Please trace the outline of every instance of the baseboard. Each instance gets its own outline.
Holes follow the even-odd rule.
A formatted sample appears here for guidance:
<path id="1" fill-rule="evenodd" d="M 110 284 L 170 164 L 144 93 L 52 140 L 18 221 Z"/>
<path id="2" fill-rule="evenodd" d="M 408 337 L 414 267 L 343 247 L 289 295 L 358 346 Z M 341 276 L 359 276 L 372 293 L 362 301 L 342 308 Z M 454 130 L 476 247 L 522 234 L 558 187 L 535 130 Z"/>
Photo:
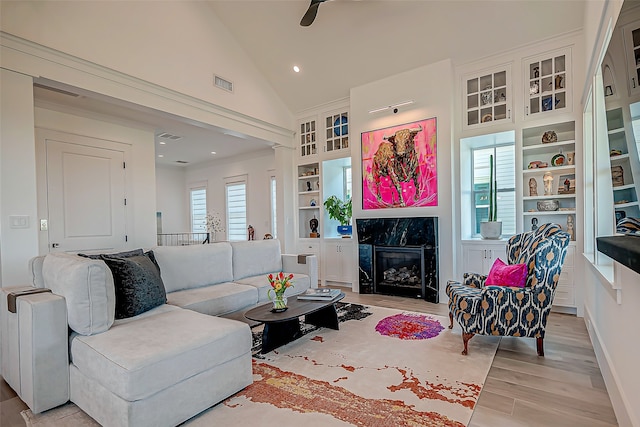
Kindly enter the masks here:
<path id="1" fill-rule="evenodd" d="M 620 383 L 618 374 L 606 348 L 602 344 L 600 337 L 601 335 L 592 321 L 592 315 L 588 307 L 585 307 L 585 315 L 584 319 L 588 332 L 598 363 L 599 367 L 605 383 L 618 423 L 619 427 L 632 427 L 640 425 L 637 420 L 632 420 L 631 404 L 624 391 L 619 388 Z"/>

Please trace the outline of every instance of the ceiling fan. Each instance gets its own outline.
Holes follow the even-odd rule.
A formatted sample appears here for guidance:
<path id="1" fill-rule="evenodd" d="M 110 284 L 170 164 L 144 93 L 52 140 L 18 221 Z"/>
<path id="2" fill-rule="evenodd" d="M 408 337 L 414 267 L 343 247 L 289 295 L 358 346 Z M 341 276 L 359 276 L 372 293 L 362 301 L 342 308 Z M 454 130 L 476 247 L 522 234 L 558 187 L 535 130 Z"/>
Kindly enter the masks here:
<path id="1" fill-rule="evenodd" d="M 320 4 L 329 0 L 311 0 L 310 5 L 300 22 L 300 26 L 310 26 L 314 21 L 316 17 L 318 8 Z"/>

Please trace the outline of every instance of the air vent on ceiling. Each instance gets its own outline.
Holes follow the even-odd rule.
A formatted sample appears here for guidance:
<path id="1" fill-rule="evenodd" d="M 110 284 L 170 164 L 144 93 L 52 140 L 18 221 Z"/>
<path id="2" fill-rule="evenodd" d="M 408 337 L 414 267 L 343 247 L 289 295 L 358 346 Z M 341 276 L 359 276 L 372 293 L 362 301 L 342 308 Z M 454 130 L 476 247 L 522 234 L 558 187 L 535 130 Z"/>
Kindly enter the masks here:
<path id="1" fill-rule="evenodd" d="M 214 75 L 214 85 L 219 88 L 220 88 L 229 92 L 233 92 L 233 84 L 232 82 L 221 77 L 216 75 Z"/>
<path id="2" fill-rule="evenodd" d="M 163 132 L 163 133 L 156 135 L 160 138 L 161 138 L 172 140 L 178 140 L 182 138 L 181 136 L 174 135 L 167 132 Z"/>
<path id="3" fill-rule="evenodd" d="M 178 160 L 177 159 L 176 163 L 182 164 L 186 164 L 190 163 L 188 161 Z"/>
<path id="4" fill-rule="evenodd" d="M 41 85 L 43 84 L 34 83 L 34 87 L 40 88 L 46 90 L 62 94 L 73 97 L 78 97 L 81 95 L 71 92 L 65 90 L 47 86 Z"/>

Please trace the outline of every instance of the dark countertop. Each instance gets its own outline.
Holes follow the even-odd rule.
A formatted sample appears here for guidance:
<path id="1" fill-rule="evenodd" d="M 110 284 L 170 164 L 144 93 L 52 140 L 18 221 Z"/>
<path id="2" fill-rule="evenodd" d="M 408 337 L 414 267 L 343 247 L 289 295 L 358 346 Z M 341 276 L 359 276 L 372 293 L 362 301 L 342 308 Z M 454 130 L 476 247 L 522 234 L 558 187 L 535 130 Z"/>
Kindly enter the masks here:
<path id="1" fill-rule="evenodd" d="M 599 251 L 636 272 L 640 274 L 640 236 L 634 236 L 627 235 L 623 236 L 614 236 L 600 237 L 596 238 L 598 251 Z"/>

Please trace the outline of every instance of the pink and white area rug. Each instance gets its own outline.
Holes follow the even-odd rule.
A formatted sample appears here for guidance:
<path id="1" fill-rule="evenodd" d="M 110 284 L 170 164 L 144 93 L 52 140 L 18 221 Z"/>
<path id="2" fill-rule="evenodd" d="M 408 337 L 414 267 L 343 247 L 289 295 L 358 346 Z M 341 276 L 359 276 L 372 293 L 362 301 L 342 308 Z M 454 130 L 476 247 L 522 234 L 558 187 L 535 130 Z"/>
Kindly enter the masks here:
<path id="1" fill-rule="evenodd" d="M 301 338 L 264 355 L 256 353 L 253 359 L 254 383 L 233 396 L 186 422 L 187 426 L 235 426 L 239 425 L 268 426 L 466 426 L 469 422 L 499 343 L 499 337 L 474 337 L 473 347 L 468 356 L 461 356 L 462 340 L 459 328 L 447 329 L 448 319 L 444 317 L 354 304 L 340 304 L 340 330 L 307 328 Z M 59 425 L 55 423 L 40 424 L 37 418 L 46 414 L 32 416 L 28 425 Z M 65 417 L 67 422 L 79 416 L 76 412 L 74 417 Z M 253 335 L 258 339 L 260 330 L 256 330 Z M 255 350 L 260 347 L 257 339 Z"/>

